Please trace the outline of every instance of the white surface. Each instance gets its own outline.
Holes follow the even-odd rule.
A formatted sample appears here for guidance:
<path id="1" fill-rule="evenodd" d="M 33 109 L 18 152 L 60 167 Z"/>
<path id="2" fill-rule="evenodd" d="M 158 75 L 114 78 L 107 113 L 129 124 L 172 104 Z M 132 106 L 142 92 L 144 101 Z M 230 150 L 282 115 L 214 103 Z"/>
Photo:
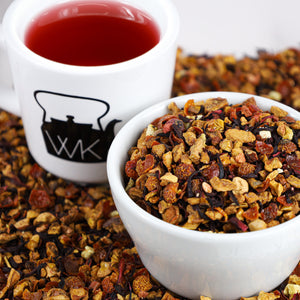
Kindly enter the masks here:
<path id="1" fill-rule="evenodd" d="M 12 1 L 13 0 L 1 0 L 0 7 L 0 17 L 1 19 L 5 11 L 8 6 Z"/>
<path id="2" fill-rule="evenodd" d="M 284 49 L 287 47 L 300 47 L 300 24 L 299 20 L 300 0 L 215 0 L 173 0 L 178 9 L 181 19 L 181 29 L 179 41 L 179 45 L 187 52 L 201 54 L 232 54 L 240 56 L 249 55 L 256 55 L 256 51 L 263 48 L 272 51 L 276 51 Z"/>
<path id="3" fill-rule="evenodd" d="M 230 234 L 218 234 L 189 230 L 165 222 L 149 214 L 132 201 L 124 190 L 123 183 L 123 172 L 128 150 L 134 144 L 144 128 L 154 119 L 167 113 L 167 101 L 154 106 L 142 112 L 124 126 L 115 138 L 110 149 L 107 164 L 109 181 L 115 203 L 124 224 L 135 244 L 143 263 L 153 276 L 169 289 L 188 298 L 199 300 L 200 295 L 208 296 L 215 300 L 232 300 L 257 294 L 261 291 L 270 291 L 282 282 L 292 271 L 299 261 L 300 257 L 300 216 L 283 224 L 264 230 L 253 232 Z M 203 100 L 215 97 L 223 97 L 228 99 L 229 103 L 238 103 L 252 96 L 243 94 L 220 92 L 212 92 L 185 96 L 173 99 L 181 108 L 188 99 Z M 263 109 L 269 109 L 271 105 L 276 105 L 286 110 L 293 118 L 300 119 L 300 113 L 280 103 L 259 97 L 255 97 L 259 106 Z"/>
<path id="4" fill-rule="evenodd" d="M 2 26 L 0 23 L 0 102 L 5 100 L 5 104 L 7 111 L 11 112 L 18 115 L 20 114 L 20 110 L 18 105 L 16 105 L 17 101 L 16 100 L 16 96 L 13 90 L 12 78 L 8 61 L 8 57 L 5 50 L 3 38 L 2 33 Z M 13 0 L 0 0 L 0 22 L 7 8 L 12 1 Z"/>

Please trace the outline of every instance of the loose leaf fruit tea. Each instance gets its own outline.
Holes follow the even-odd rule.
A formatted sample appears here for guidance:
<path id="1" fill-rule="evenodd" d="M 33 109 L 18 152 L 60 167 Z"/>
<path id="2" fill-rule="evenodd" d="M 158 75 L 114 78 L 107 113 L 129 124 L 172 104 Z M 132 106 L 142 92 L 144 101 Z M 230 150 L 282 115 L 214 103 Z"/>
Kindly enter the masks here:
<path id="1" fill-rule="evenodd" d="M 27 30 L 25 37 L 25 45 L 35 53 L 48 59 L 65 64 L 84 66 L 95 66 L 108 65 L 118 63 L 132 59 L 141 55 L 153 48 L 159 42 L 160 34 L 159 29 L 153 18 L 146 13 L 136 8 L 120 2 L 110 1 L 88 1 L 76 1 L 64 3 L 50 8 L 33 19 Z"/>
<path id="2" fill-rule="evenodd" d="M 0 230 L 0 298 L 15 299 L 40 299 L 55 296 L 69 300 L 72 296 L 101 298 L 116 297 L 127 299 L 138 297 L 143 298 L 148 292 L 148 298 L 176 300 L 184 298 L 170 292 L 151 277 L 141 262 L 134 246 L 117 213 L 108 186 L 81 186 L 65 181 L 50 174 L 34 163 L 27 147 L 21 120 L 17 117 L 1 110 L 0 115 L 0 155 L 2 160 L 0 202 L 1 223 Z M 177 61 L 176 76 L 173 91 L 173 96 L 193 91 L 216 89 L 217 84 L 225 90 L 234 90 L 243 92 L 256 90 L 259 95 L 273 95 L 278 86 L 282 97 L 281 102 L 300 109 L 300 91 L 297 84 L 290 85 L 290 82 L 298 82 L 300 67 L 300 51 L 296 49 L 288 49 L 278 53 L 260 53 L 258 58 L 243 58 L 228 62 L 228 56 L 216 56 L 206 57 L 179 55 Z M 297 297 L 300 286 L 300 263 L 293 272 L 277 289 L 268 293 L 262 292 L 251 298 L 241 297 L 241 300 L 260 298 L 284 300 Z M 274 215 L 273 204 L 269 210 L 270 218 Z M 236 218 L 237 225 L 246 224 Z M 144 287 L 153 287 L 145 293 Z M 200 296 L 200 300 L 209 300 L 209 298 Z M 280 67 L 274 69 L 275 61 Z M 293 166 L 293 159 L 288 159 Z M 204 188 L 209 189 L 208 185 L 204 184 Z M 286 207 L 286 214 L 291 207 Z M 52 222 L 54 215 L 57 221 Z M 51 277 L 45 275 L 47 271 Z M 198 72 L 195 76 L 195 67 Z"/>
<path id="3" fill-rule="evenodd" d="M 225 98 L 214 98 L 203 101 L 188 100 L 181 110 L 174 102 L 169 105 L 169 113 L 156 119 L 144 129 L 136 144 L 129 150 L 129 158 L 125 165 L 127 184 L 126 190 L 130 197 L 140 206 L 148 212 L 169 223 L 193 230 L 230 233 L 260 230 L 280 224 L 293 218 L 299 214 L 300 186 L 300 121 L 295 120 L 279 107 L 272 106 L 270 111 L 263 111 L 258 107 L 253 97 L 237 105 L 230 105 Z"/>

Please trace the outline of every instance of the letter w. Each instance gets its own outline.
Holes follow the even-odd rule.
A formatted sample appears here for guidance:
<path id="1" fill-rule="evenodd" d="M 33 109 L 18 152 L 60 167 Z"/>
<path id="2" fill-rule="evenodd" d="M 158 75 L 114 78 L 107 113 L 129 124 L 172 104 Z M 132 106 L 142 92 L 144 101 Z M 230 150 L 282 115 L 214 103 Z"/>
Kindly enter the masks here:
<path id="1" fill-rule="evenodd" d="M 64 150 L 69 158 L 72 159 L 74 155 L 75 154 L 78 147 L 82 147 L 80 144 L 81 140 L 78 141 L 75 147 L 71 153 L 68 150 L 66 146 L 66 145 L 68 141 L 68 137 L 66 137 L 63 141 L 59 135 L 57 135 L 57 139 L 58 139 L 61 145 L 62 146 L 58 149 L 52 139 L 50 135 L 47 130 L 45 131 L 49 140 L 57 155 L 60 156 L 63 151 Z"/>

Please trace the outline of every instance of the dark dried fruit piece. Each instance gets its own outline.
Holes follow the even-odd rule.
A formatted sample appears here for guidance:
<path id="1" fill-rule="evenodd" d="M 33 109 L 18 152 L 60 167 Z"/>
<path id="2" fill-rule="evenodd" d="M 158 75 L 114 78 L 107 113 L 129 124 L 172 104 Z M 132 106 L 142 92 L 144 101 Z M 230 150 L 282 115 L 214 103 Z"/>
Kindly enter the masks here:
<path id="1" fill-rule="evenodd" d="M 42 189 L 36 190 L 38 189 L 33 189 L 30 194 L 29 200 L 29 204 L 31 205 L 33 209 L 39 208 L 40 209 L 44 209 L 51 208 L 54 204 L 54 202 L 46 191 L 47 190 Z"/>
<path id="2" fill-rule="evenodd" d="M 238 175 L 242 177 L 242 176 L 251 174 L 252 173 L 255 171 L 256 167 L 254 164 L 249 164 L 251 163 L 243 162 L 245 163 L 241 163 L 238 167 L 238 170 L 237 171 Z"/>
<path id="3" fill-rule="evenodd" d="M 272 145 L 266 143 L 262 141 L 256 141 L 256 151 L 262 154 L 264 154 L 268 155 L 272 154 L 274 150 Z"/>
<path id="4" fill-rule="evenodd" d="M 126 176 L 133 179 L 137 179 L 138 178 L 138 174 L 135 169 L 136 169 L 136 164 L 137 166 L 136 160 L 129 160 L 131 161 L 127 161 L 125 165 L 125 172 Z"/>
<path id="5" fill-rule="evenodd" d="M 289 166 L 296 174 L 300 175 L 300 159 L 293 155 L 287 155 L 286 160 L 286 161 Z"/>
<path id="6" fill-rule="evenodd" d="M 278 207 L 277 206 L 275 203 L 270 203 L 266 208 L 262 209 L 261 214 L 263 220 L 267 223 L 276 218 L 277 216 Z"/>
<path id="7" fill-rule="evenodd" d="M 248 230 L 248 226 L 240 220 L 238 219 L 234 216 L 235 217 L 231 217 L 228 221 L 232 224 L 235 225 L 238 229 L 244 232 L 246 232 Z"/>
<path id="8" fill-rule="evenodd" d="M 278 146 L 278 150 L 290 154 L 296 151 L 297 150 L 297 146 L 292 142 L 288 140 L 281 140 Z"/>
<path id="9" fill-rule="evenodd" d="M 213 178 L 214 177 L 219 177 L 220 173 L 219 164 L 218 166 L 217 162 L 213 161 L 211 165 L 206 168 L 205 168 L 202 170 L 202 174 L 205 178 L 209 180 Z"/>

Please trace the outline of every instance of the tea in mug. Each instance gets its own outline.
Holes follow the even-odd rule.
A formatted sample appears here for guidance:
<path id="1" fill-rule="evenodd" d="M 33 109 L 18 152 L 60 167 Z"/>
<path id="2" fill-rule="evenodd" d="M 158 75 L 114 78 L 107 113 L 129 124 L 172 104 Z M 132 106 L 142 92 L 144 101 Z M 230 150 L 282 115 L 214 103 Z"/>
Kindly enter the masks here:
<path id="1" fill-rule="evenodd" d="M 81 66 L 100 66 L 113 64 L 123 62 L 139 56 L 145 53 L 151 49 L 159 42 L 160 34 L 158 26 L 151 16 L 141 10 L 121 2 L 113 1 L 82 0 L 80 1 L 72 1 L 54 6 L 44 11 L 32 20 L 25 34 L 25 44 L 30 50 L 43 57 L 60 63 Z"/>

